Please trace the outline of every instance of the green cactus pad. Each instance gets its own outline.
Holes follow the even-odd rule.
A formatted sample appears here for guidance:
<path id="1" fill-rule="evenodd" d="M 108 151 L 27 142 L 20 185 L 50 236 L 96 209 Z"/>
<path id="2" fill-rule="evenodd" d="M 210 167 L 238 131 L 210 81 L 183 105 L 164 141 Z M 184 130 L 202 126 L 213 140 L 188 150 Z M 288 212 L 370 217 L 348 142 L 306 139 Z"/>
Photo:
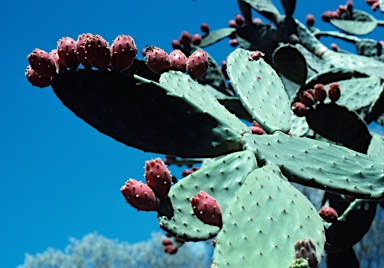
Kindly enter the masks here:
<path id="1" fill-rule="evenodd" d="M 243 133 L 250 132 L 249 128 L 236 117 L 227 110 L 224 106 L 220 104 L 214 96 L 205 90 L 205 86 L 198 83 L 189 76 L 177 71 L 168 71 L 170 72 L 163 73 L 160 78 L 160 84 L 173 91 L 172 93 L 176 96 L 182 96 L 185 101 L 194 105 L 200 108 L 202 113 L 206 113 L 212 115 L 222 126 L 226 126 L 230 129 L 234 128 Z M 227 135 L 228 130 L 224 127 L 221 134 L 225 136 Z"/>
<path id="2" fill-rule="evenodd" d="M 230 153 L 241 149 L 241 135 L 247 127 L 236 118 L 237 122 L 216 121 L 221 117 L 207 111 L 201 106 L 197 106 L 187 98 L 171 89 L 154 82 L 135 75 L 126 74 L 119 72 L 104 72 L 89 70 L 76 70 L 59 73 L 52 80 L 52 87 L 54 92 L 65 105 L 79 117 L 99 131 L 127 145 L 146 151 L 185 157 L 210 157 Z M 207 101 L 210 111 L 217 106 Z M 230 124 L 237 125 L 239 129 L 231 128 Z"/>
<path id="3" fill-rule="evenodd" d="M 249 114 L 247 110 L 245 110 L 245 109 L 238 97 L 219 97 L 221 98 L 217 98 L 217 99 L 221 104 L 225 106 L 227 110 L 234 114 L 239 118 L 244 119 L 251 122 L 252 121 L 252 117 Z"/>
<path id="4" fill-rule="evenodd" d="M 371 156 L 384 162 L 384 136 L 377 134 L 371 132 L 372 137 L 368 150 L 367 154 Z"/>
<path id="5" fill-rule="evenodd" d="M 370 77 L 356 78 L 340 81 L 338 83 L 340 88 L 341 94 L 339 99 L 336 103 L 341 106 L 348 108 L 349 110 L 356 111 L 362 108 L 367 107 L 376 102 L 379 98 L 383 90 L 381 86 L 381 81 L 379 77 L 371 76 Z M 330 103 L 330 99 L 326 98 L 325 103 Z M 325 85 L 327 91 L 329 87 L 329 84 Z"/>
<path id="6" fill-rule="evenodd" d="M 291 181 L 305 185 L 341 194 L 345 194 L 359 198 L 380 199 L 384 199 L 384 165 L 381 161 L 363 154 L 355 152 L 344 147 L 339 146 L 305 138 L 291 137 L 279 131 L 272 135 L 257 135 L 245 134 L 243 138 L 245 150 L 252 150 L 255 154 L 259 165 L 268 164 L 274 164 L 280 167 L 283 174 Z"/>
<path id="7" fill-rule="evenodd" d="M 209 46 L 227 37 L 237 30 L 234 28 L 222 28 L 224 29 L 215 30 L 210 32 L 202 38 L 201 42 L 199 46 L 202 48 Z"/>
<path id="8" fill-rule="evenodd" d="M 383 49 L 383 45 L 377 41 L 376 40 L 368 39 L 362 39 L 355 43 L 357 53 L 360 55 L 363 55 L 369 57 L 373 57 L 377 59 L 380 59 L 380 57 L 382 54 Z"/>
<path id="9" fill-rule="evenodd" d="M 279 12 L 273 3 L 269 0 L 242 0 L 242 1 L 247 3 L 258 12 L 270 20 L 273 20 L 274 17 L 280 15 Z"/>
<path id="10" fill-rule="evenodd" d="M 227 61 L 227 71 L 231 81 L 231 84 L 235 90 L 245 109 L 247 110 L 254 120 L 258 122 L 267 133 L 272 133 L 277 130 L 288 132 L 291 126 L 291 117 L 289 99 L 280 78 L 272 68 L 261 57 L 257 60 L 248 60 L 252 52 L 239 48 L 229 55 Z"/>
<path id="11" fill-rule="evenodd" d="M 356 35 L 363 35 L 367 34 L 371 32 L 376 28 L 377 24 L 377 22 L 375 18 L 369 14 L 363 11 L 357 10 L 353 10 L 352 15 L 350 18 L 346 19 L 332 19 L 330 22 L 332 25 L 345 32 Z"/>
<path id="12" fill-rule="evenodd" d="M 314 33 L 315 36 L 319 38 L 323 36 L 329 37 L 338 38 L 347 42 L 353 43 L 354 44 L 360 41 L 361 39 L 355 36 L 354 36 L 340 32 L 334 31 L 321 31 L 319 30 Z"/>
<path id="13" fill-rule="evenodd" d="M 322 258 L 325 239 L 323 223 L 316 210 L 306 197 L 290 184 L 275 165 L 268 165 L 252 172 L 247 178 L 244 184 L 230 202 L 227 209 L 223 215 L 223 226 L 217 237 L 213 258 L 213 263 L 215 268 L 228 267 L 255 267 L 256 263 L 258 267 L 288 267 L 295 256 L 294 246 L 296 241 L 310 237 L 316 246 L 316 254 L 319 262 Z"/>
<path id="14" fill-rule="evenodd" d="M 322 59 L 329 62 L 331 64 L 336 67 L 347 68 L 355 72 L 362 73 L 368 76 L 377 76 L 384 79 L 384 74 L 382 70 L 384 69 L 384 63 L 383 63 L 372 58 L 357 55 L 353 54 L 339 53 L 332 51 L 327 50 L 322 56 Z"/>
<path id="15" fill-rule="evenodd" d="M 169 211 L 174 215 L 170 218 L 164 215 L 159 215 L 159 224 L 162 229 L 176 236 L 188 241 L 193 241 L 206 240 L 215 236 L 219 230 L 218 227 L 205 224 L 195 217 L 190 202 L 190 198 L 197 194 L 200 190 L 204 190 L 217 201 L 220 206 L 222 214 L 228 208 L 228 203 L 244 182 L 246 177 L 257 167 L 256 159 L 252 153 L 248 151 L 233 153 L 205 165 L 202 168 L 181 180 L 172 187 L 168 195 L 173 211 Z"/>
<path id="16" fill-rule="evenodd" d="M 306 62 L 308 73 L 308 78 L 315 75 L 317 73 L 319 73 L 327 71 L 330 69 L 331 65 L 327 62 L 318 57 L 309 51 L 303 46 L 300 44 L 296 44 L 295 47 L 304 57 Z"/>
<path id="17" fill-rule="evenodd" d="M 291 115 L 292 126 L 290 132 L 293 136 L 297 136 L 301 137 L 306 135 L 309 131 L 309 129 L 310 129 L 306 120 L 306 117 L 299 117 L 294 114 L 293 115 L 293 111 Z"/>
<path id="18" fill-rule="evenodd" d="M 348 110 L 346 107 L 340 106 L 334 103 L 329 103 L 327 104 L 320 104 L 316 105 L 315 109 L 311 109 L 306 117 L 309 127 L 322 136 L 335 142 L 339 143 L 348 148 L 363 153 L 367 153 L 371 138 L 368 128 L 364 121 L 353 111 Z"/>
<path id="19" fill-rule="evenodd" d="M 272 56 L 274 65 L 278 72 L 297 84 L 302 85 L 304 84 L 307 78 L 307 73 L 308 75 L 306 60 L 304 57 L 296 47 L 292 45 L 282 45 L 275 50 Z"/>

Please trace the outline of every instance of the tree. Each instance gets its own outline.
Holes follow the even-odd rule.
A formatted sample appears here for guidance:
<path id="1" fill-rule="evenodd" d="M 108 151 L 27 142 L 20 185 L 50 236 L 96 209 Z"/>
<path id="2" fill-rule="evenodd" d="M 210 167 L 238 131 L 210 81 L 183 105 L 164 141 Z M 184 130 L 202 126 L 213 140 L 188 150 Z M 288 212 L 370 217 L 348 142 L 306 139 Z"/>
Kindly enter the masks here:
<path id="1" fill-rule="evenodd" d="M 35 255 L 26 254 L 25 262 L 17 268 L 70 268 L 74 267 L 79 268 L 128 268 L 150 268 L 154 267 L 161 268 L 175 267 L 186 268 L 192 268 L 209 267 L 211 248 L 210 242 L 186 243 L 179 249 L 176 256 L 164 252 L 162 241 L 165 237 L 160 233 L 153 233 L 150 240 L 133 244 L 110 239 L 96 233 L 91 233 L 78 240 L 74 238 L 70 238 L 70 243 L 63 251 L 51 248 L 43 252 Z"/>

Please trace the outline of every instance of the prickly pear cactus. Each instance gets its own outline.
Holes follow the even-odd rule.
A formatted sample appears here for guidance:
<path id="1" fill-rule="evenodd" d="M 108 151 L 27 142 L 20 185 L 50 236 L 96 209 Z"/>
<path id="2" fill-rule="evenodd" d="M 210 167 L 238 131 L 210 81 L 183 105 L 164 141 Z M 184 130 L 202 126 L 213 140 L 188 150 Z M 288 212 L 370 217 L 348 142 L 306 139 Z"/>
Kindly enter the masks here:
<path id="1" fill-rule="evenodd" d="M 57 48 L 49 53 L 36 49 L 28 57 L 30 64 L 26 71 L 26 77 L 33 86 L 44 87 L 51 85 L 56 96 L 77 116 L 101 132 L 127 145 L 143 150 L 167 155 L 166 163 L 178 165 L 202 163 L 201 169 L 195 167 L 185 172 L 179 181 L 161 164 L 161 174 L 148 167 L 147 184 L 131 179 L 120 190 L 127 202 L 139 210 L 156 211 L 160 227 L 180 241 L 179 246 L 166 242 L 164 250 L 170 254 L 177 254 L 177 248 L 185 241 L 196 241 L 216 238 L 212 267 L 293 267 L 317 267 L 326 250 L 328 268 L 339 267 L 341 262 L 352 267 L 358 262 L 352 247 L 368 230 L 374 217 L 376 201 L 384 198 L 383 138 L 371 133 L 366 125 L 384 117 L 383 71 L 384 65 L 380 52 L 382 47 L 377 41 L 359 38 L 350 34 L 365 34 L 382 25 L 373 16 L 354 9 L 352 1 L 340 6 L 336 11 L 323 14 L 322 19 L 345 32 L 322 31 L 314 27 L 315 18 L 307 15 L 306 26 L 293 18 L 296 1 L 281 1 L 285 15 L 281 15 L 272 1 L 238 0 L 240 12 L 228 24 L 230 28 L 212 29 L 206 24 L 201 25 L 203 36 L 184 31 L 177 40 L 172 41 L 173 50 L 170 54 L 154 45 L 143 50 L 147 61 L 135 59 L 137 49 L 132 36 L 119 35 L 110 46 L 100 35 L 80 34 L 77 41 L 68 37 L 61 39 Z M 330 208 L 325 214 L 332 217 L 321 217 L 305 196 L 289 183 L 293 182 L 325 190 L 323 206 Z M 230 37 L 230 44 L 238 46 L 220 66 L 203 48 L 214 44 Z M 323 36 L 330 36 L 355 44 L 359 55 L 344 52 L 335 46 L 330 50 L 319 40 Z M 266 18 L 267 22 L 252 18 L 252 8 Z"/>

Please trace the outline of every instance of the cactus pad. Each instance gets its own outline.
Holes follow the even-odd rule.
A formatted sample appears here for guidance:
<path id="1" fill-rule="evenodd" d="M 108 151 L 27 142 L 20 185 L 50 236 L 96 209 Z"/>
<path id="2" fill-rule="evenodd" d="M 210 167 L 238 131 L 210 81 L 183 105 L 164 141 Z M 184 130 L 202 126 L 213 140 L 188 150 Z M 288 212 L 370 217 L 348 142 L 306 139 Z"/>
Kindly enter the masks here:
<path id="1" fill-rule="evenodd" d="M 270 135 L 255 135 L 245 134 L 243 138 L 245 143 L 243 148 L 253 151 L 255 154 L 259 165 L 266 164 L 274 164 L 280 167 L 283 174 L 291 181 L 305 185 L 359 198 L 380 199 L 384 199 L 384 166 L 382 162 L 372 157 L 359 153 L 353 151 L 343 147 L 319 141 L 313 140 L 306 138 L 292 137 L 280 132 Z"/>
<path id="2" fill-rule="evenodd" d="M 55 93 L 67 107 L 86 122 L 101 132 L 125 144 L 142 150 L 183 157 L 210 157 L 229 153 L 241 149 L 241 135 L 247 127 L 234 117 L 233 124 L 239 126 L 241 130 L 236 130 L 229 126 L 231 122 L 227 122 L 223 125 L 214 118 L 218 115 L 194 104 L 181 93 L 176 92 L 155 82 L 140 77 L 119 72 L 101 72 L 89 70 L 79 70 L 77 71 L 67 71 L 55 76 L 52 80 L 52 87 Z M 220 104 L 221 109 L 226 110 Z M 184 122 L 181 127 L 180 122 Z"/>
<path id="3" fill-rule="evenodd" d="M 227 70 L 232 85 L 239 97 L 245 109 L 247 110 L 254 120 L 258 122 L 267 133 L 272 133 L 277 130 L 288 132 L 291 126 L 291 119 L 290 106 L 287 94 L 279 77 L 273 69 L 261 58 L 254 60 L 250 59 L 252 52 L 239 48 L 228 56 L 227 63 Z"/>
<path id="4" fill-rule="evenodd" d="M 270 164 L 262 168 L 257 169 L 251 173 L 230 203 L 228 208 L 223 215 L 223 227 L 218 235 L 213 258 L 214 267 L 254 267 L 255 263 L 259 267 L 288 267 L 295 255 L 294 245 L 298 240 L 310 238 L 316 246 L 316 254 L 319 261 L 322 257 L 325 238 L 322 221 L 315 209 L 308 199 L 289 183 L 280 172 L 278 167 Z"/>

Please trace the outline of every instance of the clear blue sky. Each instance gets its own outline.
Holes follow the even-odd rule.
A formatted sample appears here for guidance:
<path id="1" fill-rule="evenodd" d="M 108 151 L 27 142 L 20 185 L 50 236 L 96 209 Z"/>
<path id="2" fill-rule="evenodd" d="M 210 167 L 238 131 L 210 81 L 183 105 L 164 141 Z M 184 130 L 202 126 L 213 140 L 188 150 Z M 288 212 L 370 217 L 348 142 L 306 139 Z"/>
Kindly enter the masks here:
<path id="1" fill-rule="evenodd" d="M 36 254 L 43 251 L 49 246 L 60 249 L 67 245 L 69 236 L 80 238 L 85 234 L 95 231 L 107 237 L 132 242 L 149 239 L 151 232 L 159 230 L 155 213 L 137 212 L 126 204 L 118 189 L 129 178 L 142 179 L 144 161 L 157 156 L 127 147 L 98 132 L 78 118 L 62 105 L 52 92 L 51 88 L 39 89 L 30 85 L 23 74 L 28 64 L 26 56 L 36 47 L 49 51 L 55 47 L 57 40 L 64 36 L 76 37 L 82 33 L 100 34 L 111 43 L 118 34 L 129 34 L 134 38 L 139 50 L 147 45 L 155 45 L 171 51 L 170 41 L 178 38 L 181 31 L 198 32 L 200 23 L 205 21 L 214 29 L 226 27 L 228 21 L 239 11 L 235 0 L 223 0 L 111 1 L 68 1 L 63 2 L 41 1 L 10 1 L 0 10 L 1 38 L 3 45 L 3 54 L 0 66 L 2 86 L 0 92 L 0 122 L 1 126 L 0 173 L 1 178 L 0 197 L 0 267 L 14 267 L 24 262 L 24 253 Z M 302 21 L 307 13 L 313 13 L 317 20 L 315 26 L 325 29 L 334 29 L 320 21 L 320 14 L 327 9 L 334 9 L 345 2 L 329 1 L 299 1 L 295 17 Z M 207 50 L 220 63 L 232 49 L 225 41 Z M 362 0 L 355 2 L 356 8 L 369 11 L 370 7 Z M 379 38 L 381 29 L 377 29 L 373 37 Z M 351 48 L 338 41 L 339 47 L 347 49 Z M 377 11 L 374 16 L 383 17 Z M 280 7 L 279 1 L 273 1 Z"/>

